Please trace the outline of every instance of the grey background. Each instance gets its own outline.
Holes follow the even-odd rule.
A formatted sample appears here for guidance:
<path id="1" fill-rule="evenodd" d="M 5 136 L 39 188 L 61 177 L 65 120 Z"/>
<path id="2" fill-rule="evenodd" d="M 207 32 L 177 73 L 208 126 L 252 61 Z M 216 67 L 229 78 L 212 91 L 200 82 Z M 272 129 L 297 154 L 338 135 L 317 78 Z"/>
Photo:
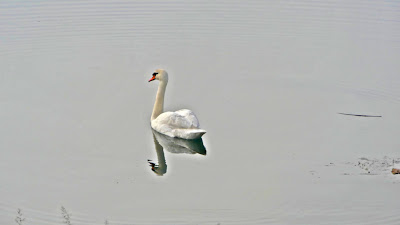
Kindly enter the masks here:
<path id="1" fill-rule="evenodd" d="M 386 164 L 399 157 L 400 72 L 400 3 L 395 1 L 303 1 L 10 1 L 0 1 L 0 220 L 2 224 L 13 224 L 19 207 L 27 218 L 24 224 L 62 224 L 61 205 L 72 214 L 72 224 L 104 224 L 105 218 L 112 224 L 394 224 L 399 221 L 398 178 L 391 175 Z M 162 178 L 151 171 L 146 160 L 158 161 L 149 122 L 158 84 L 146 82 L 157 67 L 169 71 L 170 81 L 167 87 L 165 109 L 172 110 L 190 108 L 198 115 L 202 127 L 208 131 L 203 140 L 207 150 L 207 156 L 165 153 L 168 170 Z M 356 164 L 363 157 L 385 164 L 370 175 Z M 345 117 L 337 112 L 383 115 L 376 119 Z"/>

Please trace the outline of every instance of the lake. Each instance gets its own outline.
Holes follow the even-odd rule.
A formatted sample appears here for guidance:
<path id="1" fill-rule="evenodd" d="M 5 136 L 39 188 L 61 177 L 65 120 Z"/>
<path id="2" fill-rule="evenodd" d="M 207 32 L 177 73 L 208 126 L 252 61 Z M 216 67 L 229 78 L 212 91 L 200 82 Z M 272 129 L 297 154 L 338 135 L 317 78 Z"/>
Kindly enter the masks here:
<path id="1" fill-rule="evenodd" d="M 0 224 L 169 224 L 173 225 L 280 224 L 398 224 L 400 220 L 399 175 L 392 175 L 391 168 L 400 168 L 400 40 L 400 2 L 396 1 L 168 1 L 5 1 L 0 1 Z M 169 79 L 165 99 L 165 110 L 172 111 L 187 108 L 193 110 L 199 118 L 201 127 L 207 131 L 200 142 L 190 143 L 165 137 L 152 131 L 150 123 L 158 82 L 147 82 L 158 67 L 168 71 Z M 339 113 L 381 116 L 367 117 L 344 115 Z"/>

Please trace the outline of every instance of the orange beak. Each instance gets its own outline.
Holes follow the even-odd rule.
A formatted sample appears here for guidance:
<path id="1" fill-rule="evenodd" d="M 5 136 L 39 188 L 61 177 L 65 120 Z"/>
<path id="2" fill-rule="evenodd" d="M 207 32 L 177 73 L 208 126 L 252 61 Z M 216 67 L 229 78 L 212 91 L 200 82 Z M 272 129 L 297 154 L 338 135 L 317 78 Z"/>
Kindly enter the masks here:
<path id="1" fill-rule="evenodd" d="M 154 76 L 147 82 L 150 82 L 154 80 L 155 80 L 156 76 Z"/>

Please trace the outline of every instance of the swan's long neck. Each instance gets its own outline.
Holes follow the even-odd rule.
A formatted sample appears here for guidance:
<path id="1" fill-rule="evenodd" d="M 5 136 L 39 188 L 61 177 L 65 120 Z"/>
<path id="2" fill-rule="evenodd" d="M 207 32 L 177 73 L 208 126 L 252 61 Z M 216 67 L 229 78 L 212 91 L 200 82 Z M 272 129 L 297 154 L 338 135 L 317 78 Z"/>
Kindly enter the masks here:
<path id="1" fill-rule="evenodd" d="M 166 89 L 167 83 L 166 81 L 160 81 L 160 82 L 157 93 L 155 103 L 154 105 L 152 114 L 151 119 L 152 120 L 156 119 L 162 112 L 163 114 L 164 97 Z"/>

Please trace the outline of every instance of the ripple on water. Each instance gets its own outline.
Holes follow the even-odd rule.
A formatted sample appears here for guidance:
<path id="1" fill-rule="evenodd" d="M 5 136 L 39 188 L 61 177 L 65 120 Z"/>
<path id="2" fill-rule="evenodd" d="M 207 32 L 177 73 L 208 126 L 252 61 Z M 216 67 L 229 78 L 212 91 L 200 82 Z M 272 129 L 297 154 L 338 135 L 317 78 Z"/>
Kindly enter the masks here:
<path id="1" fill-rule="evenodd" d="M 294 202 L 278 205 L 267 210 L 229 209 L 205 209 L 201 210 L 180 209 L 174 210 L 168 209 L 153 212 L 159 218 L 143 218 L 139 217 L 126 220 L 118 220 L 118 218 L 99 220 L 93 220 L 87 215 L 71 213 L 66 208 L 66 212 L 70 215 L 70 222 L 77 225 L 98 224 L 113 224 L 126 225 L 133 224 L 137 225 L 162 224 L 168 224 L 183 225 L 190 224 L 217 225 L 230 224 L 234 225 L 247 224 L 251 225 L 262 224 L 344 224 L 354 225 L 363 224 L 369 225 L 376 224 L 397 225 L 400 220 L 396 207 L 383 211 L 379 209 L 385 206 L 385 202 L 375 202 L 359 200 L 351 200 L 338 204 L 325 204 L 313 202 L 306 203 Z M 66 224 L 66 220 L 63 216 L 62 210 L 58 208 L 59 214 L 40 211 L 35 209 L 23 208 L 21 211 L 21 218 L 25 218 L 26 224 Z M 18 215 L 17 208 L 4 204 L 0 204 L 0 214 L 2 222 L 11 224 Z"/>
<path id="2" fill-rule="evenodd" d="M 242 3 L 238 1 L 167 1 L 102 1 L 0 1 L 0 55 L 3 63 L 1 68 L 10 70 L 0 74 L 14 82 L 14 76 L 23 80 L 38 74 L 23 76 L 26 70 L 15 74 L 14 67 L 23 69 L 26 65 L 39 68 L 40 74 L 47 74 L 46 67 L 37 66 L 36 60 L 40 59 L 53 64 L 60 61 L 67 62 L 80 55 L 89 56 L 81 53 L 97 50 L 99 55 L 108 53 L 105 48 L 141 57 L 149 54 L 162 55 L 162 52 L 183 48 L 191 54 L 188 47 L 195 49 L 207 49 L 211 52 L 219 51 L 218 60 L 214 63 L 233 67 L 240 52 L 232 51 L 239 45 L 257 54 L 244 55 L 243 81 L 248 80 L 249 61 L 260 69 L 266 67 L 268 60 L 273 66 L 281 61 L 282 67 L 291 67 L 297 63 L 305 66 L 307 72 L 320 60 L 333 68 L 340 67 L 348 53 L 376 45 L 371 51 L 378 53 L 366 59 L 380 59 L 377 65 L 378 69 L 388 64 L 389 72 L 397 71 L 396 50 L 400 49 L 400 22 L 398 18 L 400 7 L 400 1 L 366 1 L 362 2 L 316 1 L 257 1 Z M 76 212 L 71 207 L 71 221 L 73 225 L 86 224 L 104 224 L 106 218 L 110 224 L 298 224 L 399 224 L 400 218 L 397 205 L 389 206 L 384 202 L 353 199 L 343 202 L 322 202 L 313 198 L 308 202 L 284 199 L 282 204 L 272 205 L 268 201 L 262 209 L 249 205 L 239 209 L 193 209 L 159 210 L 156 216 L 147 218 L 139 212 L 135 212 L 137 216 L 126 215 L 128 219 L 115 217 L 105 218 Z M 333 87 L 364 98 L 399 104 L 400 100 L 400 85 L 397 73 L 388 79 L 379 79 L 375 82 L 355 79 L 353 74 L 344 74 L 346 81 L 337 81 L 336 75 L 331 75 L 335 80 Z M 40 202 L 30 203 L 31 207 L 0 201 L 0 224 L 13 224 L 19 207 L 27 224 L 64 224 L 60 205 L 55 205 L 53 210 L 38 210 Z M 0 194 L 6 195 L 14 186 L 10 185 L 6 188 L 0 187 Z M 218 68 L 196 61 L 195 65 L 201 68 Z M 283 68 L 274 67 L 270 70 L 280 76 Z M 56 77 L 52 72 L 43 79 L 43 83 Z M 26 91 L 22 88 L 15 91 L 26 96 Z M 48 193 L 44 191 L 37 196 L 46 197 Z M 129 64 L 136 61 L 126 57 Z M 345 46 L 355 47 L 350 52 Z M 263 96 L 264 87 L 260 91 L 259 96 Z M 327 55 L 331 54 L 333 58 L 323 58 Z M 6 162 L 3 171 L 8 171 Z M 301 60 L 308 57 L 308 63 Z M 384 62 L 386 58 L 391 59 L 388 63 Z M 11 56 L 15 61 L 9 62 Z M 321 70 L 326 69 L 322 63 Z M 110 60 L 115 57 L 111 53 Z M 376 71 L 377 77 L 382 75 Z M 89 136 L 97 140 L 97 136 Z M 353 60 L 352 54 L 348 60 Z M 154 209 L 149 209 L 146 215 Z M 79 66 L 74 63 L 71 67 Z M 315 55 L 308 55 L 315 51 Z"/>

